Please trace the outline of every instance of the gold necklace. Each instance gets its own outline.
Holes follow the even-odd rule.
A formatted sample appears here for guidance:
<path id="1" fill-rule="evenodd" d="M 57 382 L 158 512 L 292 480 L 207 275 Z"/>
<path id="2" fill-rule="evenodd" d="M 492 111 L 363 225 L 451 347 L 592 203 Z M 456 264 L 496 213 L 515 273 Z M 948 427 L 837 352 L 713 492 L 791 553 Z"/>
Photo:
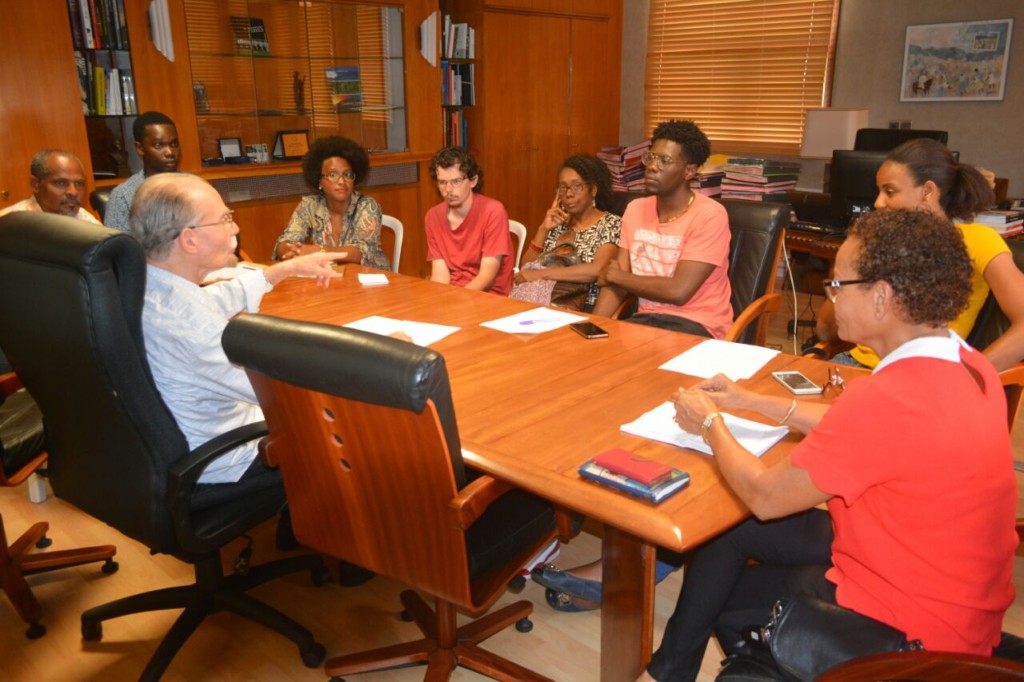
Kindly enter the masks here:
<path id="1" fill-rule="evenodd" d="M 666 224 L 674 221 L 683 216 L 688 210 L 694 201 L 695 195 L 693 192 L 690 197 L 685 208 L 679 213 L 664 220 L 659 220 L 660 224 Z"/>

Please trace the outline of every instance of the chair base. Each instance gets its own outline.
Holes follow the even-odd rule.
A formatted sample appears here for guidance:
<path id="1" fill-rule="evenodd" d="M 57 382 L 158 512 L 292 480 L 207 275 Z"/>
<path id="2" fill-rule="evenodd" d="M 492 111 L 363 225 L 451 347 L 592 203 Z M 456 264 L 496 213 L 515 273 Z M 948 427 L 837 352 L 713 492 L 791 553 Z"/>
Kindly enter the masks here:
<path id="1" fill-rule="evenodd" d="M 331 659 L 325 665 L 325 672 L 332 677 L 379 670 L 427 662 L 424 680 L 447 680 L 456 667 L 460 665 L 497 680 L 518 681 L 551 682 L 549 679 L 479 647 L 479 643 L 532 613 L 532 603 L 526 600 L 520 601 L 483 616 L 461 627 L 456 627 L 456 610 L 452 604 L 435 599 L 436 613 L 416 591 L 407 590 L 401 593 L 400 598 L 405 609 L 424 635 L 423 639 Z"/>
<path id="2" fill-rule="evenodd" d="M 127 597 L 85 611 L 81 618 L 83 639 L 96 641 L 102 638 L 102 621 L 131 614 L 164 609 L 184 609 L 160 644 L 140 677 L 142 681 L 159 680 L 179 650 L 207 616 L 222 611 L 227 611 L 254 621 L 285 636 L 297 645 L 304 664 L 310 668 L 319 666 L 326 654 L 324 647 L 315 641 L 311 632 L 285 614 L 244 593 L 256 586 L 294 572 L 310 570 L 315 585 L 323 585 L 331 577 L 319 556 L 291 557 L 256 566 L 244 574 L 224 575 L 219 554 L 206 556 L 195 562 L 196 581 L 192 585 L 166 588 Z"/>
<path id="3" fill-rule="evenodd" d="M 25 633 L 31 640 L 42 636 L 47 631 L 41 623 L 42 608 L 25 579 L 28 575 L 100 561 L 104 561 L 103 572 L 108 574 L 117 571 L 118 565 L 112 559 L 117 549 L 112 545 L 97 546 L 32 554 L 28 554 L 32 547 L 45 547 L 50 543 L 45 534 L 49 527 L 47 522 L 35 523 L 8 547 L 4 526 L 0 516 L 0 584 L 19 616 L 29 627 Z"/>

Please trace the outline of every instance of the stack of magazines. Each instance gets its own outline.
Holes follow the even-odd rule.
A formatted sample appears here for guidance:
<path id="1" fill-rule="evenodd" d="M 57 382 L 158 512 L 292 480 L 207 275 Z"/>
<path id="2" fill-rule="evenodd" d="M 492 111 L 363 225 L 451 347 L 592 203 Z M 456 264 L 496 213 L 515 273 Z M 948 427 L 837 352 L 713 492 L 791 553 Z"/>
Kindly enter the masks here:
<path id="1" fill-rule="evenodd" d="M 990 226 L 1003 236 L 1011 236 L 1019 234 L 1024 230 L 1024 211 L 1016 210 L 991 210 L 978 213 L 975 217 L 974 222 Z"/>
<path id="2" fill-rule="evenodd" d="M 650 139 L 626 147 L 616 146 L 606 146 L 601 148 L 597 155 L 605 164 L 608 168 L 612 178 L 612 191 L 644 192 L 644 168 L 641 158 L 650 146 Z"/>
<path id="3" fill-rule="evenodd" d="M 724 166 L 725 176 L 722 182 L 722 197 L 758 201 L 785 201 L 786 192 L 796 187 L 800 168 L 799 164 L 760 158 L 730 158 L 728 163 Z"/>
<path id="4" fill-rule="evenodd" d="M 580 476 L 596 482 L 657 503 L 687 486 L 690 480 L 689 474 L 655 461 L 640 457 L 621 448 L 613 448 L 582 464 L 579 469 Z"/>

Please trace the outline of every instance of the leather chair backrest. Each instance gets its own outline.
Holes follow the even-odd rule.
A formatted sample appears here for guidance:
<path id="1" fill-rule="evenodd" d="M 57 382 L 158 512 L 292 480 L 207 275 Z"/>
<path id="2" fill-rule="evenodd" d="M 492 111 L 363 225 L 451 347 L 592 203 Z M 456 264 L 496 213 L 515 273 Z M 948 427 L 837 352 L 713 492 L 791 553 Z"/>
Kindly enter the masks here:
<path id="1" fill-rule="evenodd" d="M 103 188 L 93 190 L 90 194 L 89 199 L 91 207 L 97 212 L 101 222 L 105 221 L 105 214 L 110 195 L 110 189 Z"/>
<path id="2" fill-rule="evenodd" d="M 990 292 L 978 315 L 972 328 L 966 340 L 972 346 L 978 349 L 983 350 L 1008 330 L 1010 324 L 1009 320 L 1001 310 L 994 296 Z M 1010 239 L 1006 241 L 1010 249 L 1017 267 L 1024 272 L 1024 241 L 1017 239 Z"/>
<path id="3" fill-rule="evenodd" d="M 757 202 L 734 199 L 721 199 L 728 215 L 731 237 L 728 274 L 732 290 L 731 299 L 734 319 L 752 302 L 765 293 L 768 285 L 773 278 L 780 238 L 789 222 L 791 209 L 789 203 Z M 752 343 L 757 331 L 757 325 L 749 325 L 740 338 L 741 343 Z"/>
<path id="4" fill-rule="evenodd" d="M 452 520 L 450 504 L 465 479 L 444 358 L 435 351 L 374 334 L 332 326 L 256 315 L 240 315 L 230 322 L 222 338 L 228 359 L 246 368 L 263 410 L 270 433 L 266 443 L 266 456 L 279 467 L 286 490 L 297 540 L 309 548 L 353 562 L 457 604 L 477 606 L 470 590 L 470 564 L 465 534 Z M 324 522 L 325 510 L 330 510 L 330 522 Z"/>
<path id="5" fill-rule="evenodd" d="M 141 320 L 147 264 L 139 244 L 128 234 L 52 213 L 18 212 L 0 218 L 0 347 L 46 416 L 50 478 L 56 495 L 157 551 L 174 552 L 175 536 L 165 499 L 168 467 L 189 452 L 186 441 L 156 390 L 146 359 Z"/>

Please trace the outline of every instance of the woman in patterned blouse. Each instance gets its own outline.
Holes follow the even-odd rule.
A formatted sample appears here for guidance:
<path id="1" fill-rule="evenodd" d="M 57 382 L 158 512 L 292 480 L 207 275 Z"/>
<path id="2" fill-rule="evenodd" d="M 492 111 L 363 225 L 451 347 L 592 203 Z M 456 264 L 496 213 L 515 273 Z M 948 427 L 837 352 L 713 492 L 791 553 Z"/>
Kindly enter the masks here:
<path id="1" fill-rule="evenodd" d="M 574 155 L 565 160 L 559 172 L 555 198 L 522 258 L 523 268 L 516 274 L 515 283 L 521 283 L 543 279 L 593 284 L 600 270 L 616 253 L 621 225 L 620 217 L 608 212 L 611 202 L 611 181 L 609 172 L 603 162 L 591 155 Z M 542 254 L 565 244 L 572 245 L 580 262 L 576 265 L 555 268 L 531 269 L 524 267 Z M 591 310 L 598 295 L 598 286 L 592 284 L 583 309 Z"/>
<path id="2" fill-rule="evenodd" d="M 369 158 L 366 151 L 354 141 L 338 136 L 329 136 L 315 141 L 302 159 L 303 176 L 308 186 L 318 194 L 301 199 L 284 231 L 275 244 L 274 259 L 281 260 L 316 251 L 338 252 L 340 262 L 355 262 L 386 270 L 390 270 L 390 262 L 381 249 L 381 209 L 377 201 L 356 191 L 355 187 L 365 179 L 369 169 Z"/>

